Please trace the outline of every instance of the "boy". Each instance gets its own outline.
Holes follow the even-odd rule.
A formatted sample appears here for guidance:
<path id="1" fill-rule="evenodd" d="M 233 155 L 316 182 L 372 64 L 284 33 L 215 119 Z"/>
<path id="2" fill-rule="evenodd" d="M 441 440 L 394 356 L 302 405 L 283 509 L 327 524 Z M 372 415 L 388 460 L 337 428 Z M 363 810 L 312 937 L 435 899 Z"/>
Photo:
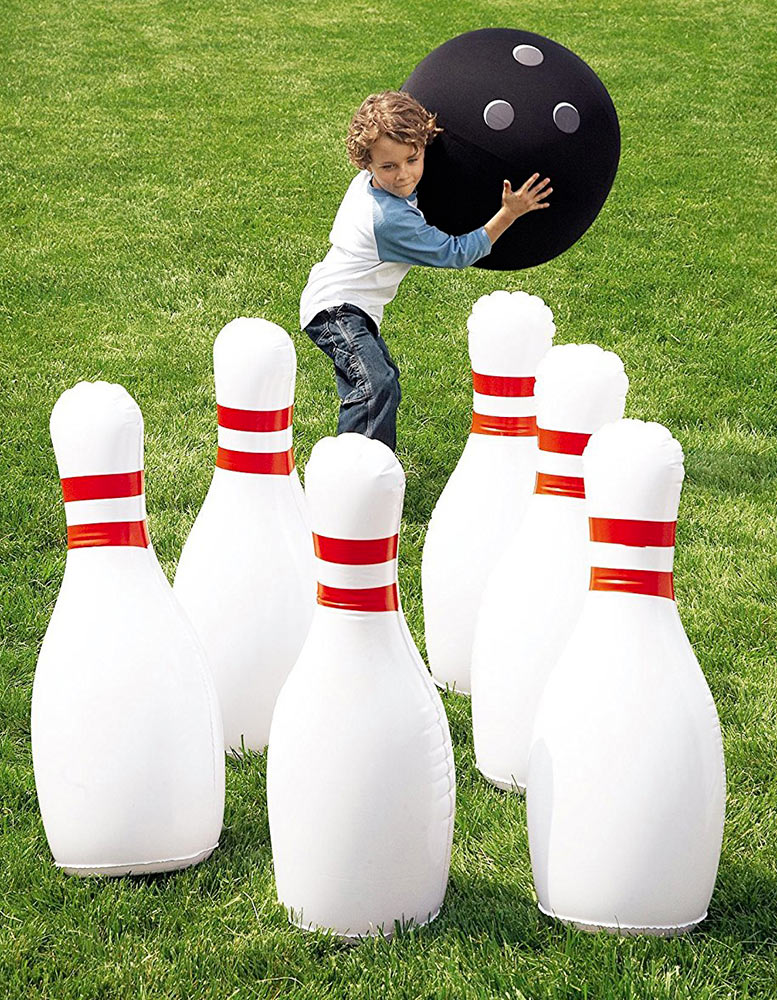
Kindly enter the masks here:
<path id="1" fill-rule="evenodd" d="M 462 269 L 489 253 L 494 242 L 522 214 L 550 206 L 542 200 L 552 192 L 547 178 L 535 184 L 539 175 L 535 174 L 515 193 L 505 179 L 500 210 L 479 230 L 453 237 L 427 224 L 416 203 L 415 189 L 423 173 L 425 148 L 440 131 L 433 116 L 407 93 L 390 91 L 370 96 L 364 101 L 351 122 L 346 143 L 350 161 L 361 170 L 352 181 L 336 215 L 330 235 L 332 246 L 324 260 L 313 267 L 300 302 L 300 326 L 334 363 L 340 406 L 338 433 L 350 431 L 379 439 L 394 450 L 396 445 L 396 412 L 400 399 L 399 372 L 379 331 L 384 305 L 394 298 L 399 284 L 413 264 Z"/>

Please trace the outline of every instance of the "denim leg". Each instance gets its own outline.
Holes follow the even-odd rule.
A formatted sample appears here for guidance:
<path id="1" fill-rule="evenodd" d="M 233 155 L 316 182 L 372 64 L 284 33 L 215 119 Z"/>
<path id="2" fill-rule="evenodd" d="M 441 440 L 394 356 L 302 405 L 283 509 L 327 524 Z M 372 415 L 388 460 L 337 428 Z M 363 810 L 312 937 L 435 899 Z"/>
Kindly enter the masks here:
<path id="1" fill-rule="evenodd" d="M 399 371 L 375 325 L 362 311 L 346 304 L 320 312 L 306 329 L 309 336 L 333 360 L 338 392 L 341 402 L 338 424 L 338 433 L 355 432 L 380 440 L 394 450 L 396 446 L 396 412 L 400 400 Z"/>

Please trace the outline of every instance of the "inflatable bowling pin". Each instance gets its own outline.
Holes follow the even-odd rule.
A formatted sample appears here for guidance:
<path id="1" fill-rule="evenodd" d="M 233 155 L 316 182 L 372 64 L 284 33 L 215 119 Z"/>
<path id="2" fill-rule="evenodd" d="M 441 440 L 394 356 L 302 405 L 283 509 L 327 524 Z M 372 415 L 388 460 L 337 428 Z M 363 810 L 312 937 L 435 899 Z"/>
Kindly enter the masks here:
<path id="1" fill-rule="evenodd" d="M 628 382 L 620 357 L 593 344 L 553 346 L 538 365 L 536 387 L 538 438 L 538 470 L 535 487 L 520 525 L 505 545 L 485 588 L 473 641 L 472 694 L 473 735 L 478 768 L 489 781 L 504 789 L 525 789 L 530 739 L 538 703 L 545 683 L 578 618 L 588 586 L 588 523 L 582 474 L 582 452 L 592 432 L 623 414 Z"/>
<path id="2" fill-rule="evenodd" d="M 143 486 L 143 422 L 139 407 L 123 387 L 103 382 L 81 383 L 62 394 L 51 414 L 51 435 L 62 481 L 69 547 L 62 587 L 39 655 L 32 696 L 32 749 L 36 785 L 44 827 L 56 864 L 74 875 L 119 875 L 178 870 L 203 860 L 217 847 L 224 811 L 224 759 L 220 712 L 212 680 L 200 645 L 174 595 L 152 549 L 146 525 Z"/>
<path id="3" fill-rule="evenodd" d="M 435 683 L 467 695 L 470 691 L 470 665 L 476 617 L 487 578 L 500 552 L 519 523 L 534 485 L 537 449 L 533 376 L 538 362 L 551 345 L 555 330 L 552 313 L 539 297 L 520 292 L 498 291 L 477 300 L 468 319 L 469 349 L 473 372 L 473 420 L 466 446 L 432 513 L 423 551 L 422 582 L 427 653 Z"/>
<path id="4" fill-rule="evenodd" d="M 530 853 L 541 911 L 586 928 L 664 935 L 684 932 L 705 918 L 715 881 L 722 841 L 725 801 L 725 779 L 721 734 L 714 702 L 683 628 L 674 599 L 672 571 L 676 519 L 683 476 L 683 454 L 677 441 L 660 424 L 626 420 L 605 426 L 594 435 L 583 456 L 590 534 L 590 589 L 576 627 L 545 689 L 537 715 L 528 768 L 527 807 Z"/>
<path id="5" fill-rule="evenodd" d="M 434 919 L 442 904 L 447 884 L 454 815 L 455 781 L 450 733 L 441 700 L 407 630 L 397 592 L 397 546 L 405 482 L 403 470 L 388 446 L 357 434 L 345 434 L 318 442 L 306 467 L 306 490 L 313 523 L 318 572 L 318 602 L 307 641 L 277 701 L 268 748 L 267 783 L 268 809 L 277 892 L 292 922 L 304 928 L 325 928 L 347 937 L 393 933 L 396 922 L 422 924 Z"/>
<path id="6" fill-rule="evenodd" d="M 226 324 L 214 343 L 214 364 L 218 413 L 218 453 L 212 483 L 180 557 L 174 588 L 206 650 L 221 704 L 226 750 L 261 750 L 266 746 L 275 699 L 305 640 L 315 604 L 315 583 L 312 546 L 303 493 L 295 466 L 292 445 L 292 416 L 296 363 L 294 347 L 286 331 L 265 320 L 241 318 Z"/>

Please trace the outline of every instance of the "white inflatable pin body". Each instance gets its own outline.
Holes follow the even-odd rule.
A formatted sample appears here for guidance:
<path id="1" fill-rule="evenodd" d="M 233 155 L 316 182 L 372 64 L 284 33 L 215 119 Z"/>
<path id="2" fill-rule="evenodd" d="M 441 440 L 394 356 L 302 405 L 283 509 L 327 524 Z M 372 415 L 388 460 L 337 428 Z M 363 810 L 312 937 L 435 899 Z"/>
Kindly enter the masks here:
<path id="1" fill-rule="evenodd" d="M 683 456 L 679 444 L 662 425 L 627 419 L 604 427 L 593 436 L 583 456 L 590 535 L 591 588 L 574 632 L 549 679 L 539 707 L 530 753 L 527 789 L 527 812 L 531 859 L 540 908 L 548 914 L 583 927 L 624 933 L 675 934 L 689 929 L 706 916 L 719 862 L 725 810 L 725 777 L 721 733 L 713 699 L 681 623 L 674 599 L 672 571 L 676 520 L 683 474 Z"/>
<path id="2" fill-rule="evenodd" d="M 255 751 L 266 747 L 274 703 L 307 635 L 315 602 L 313 553 L 305 501 L 292 454 L 292 421 L 296 364 L 294 347 L 286 331 L 264 320 L 243 318 L 232 321 L 220 331 L 214 345 L 214 365 L 218 414 L 218 454 L 212 482 L 180 557 L 174 589 L 204 645 L 212 670 L 222 711 L 226 749 L 238 752 L 244 747 Z"/>
<path id="3" fill-rule="evenodd" d="M 268 810 L 277 892 L 292 921 L 303 928 L 325 928 L 345 937 L 393 933 L 396 924 L 423 924 L 434 918 L 442 904 L 447 884 L 454 817 L 455 781 L 451 739 L 441 699 L 410 637 L 397 593 L 397 546 L 405 482 L 403 471 L 389 447 L 357 434 L 345 434 L 318 442 L 306 467 L 306 489 L 313 525 L 318 567 L 318 602 L 307 641 L 277 701 L 268 748 L 267 781 Z"/>
<path id="4" fill-rule="evenodd" d="M 588 530 L 581 456 L 591 434 L 604 424 L 622 417 L 628 383 L 620 357 L 593 344 L 553 346 L 538 365 L 535 393 L 537 402 L 538 454 L 535 488 L 518 529 L 505 544 L 485 587 L 473 643 L 472 686 L 473 732 L 477 766 L 488 780 L 504 789 L 525 789 L 529 747 L 537 707 L 544 685 L 579 616 L 588 586 Z"/>
<path id="5" fill-rule="evenodd" d="M 68 552 L 61 590 L 41 650 L 35 674 L 32 702 L 32 749 L 36 785 L 44 827 L 56 864 L 72 874 L 114 876 L 174 870 L 202 861 L 217 847 L 224 811 L 224 764 L 221 720 L 216 694 L 203 651 L 156 558 L 148 536 L 143 488 L 143 421 L 138 405 L 120 385 L 81 382 L 61 396 L 51 414 L 51 433 L 62 482 L 68 533 Z"/>
<path id="6" fill-rule="evenodd" d="M 551 345 L 555 330 L 552 313 L 539 297 L 520 292 L 498 291 L 477 300 L 468 321 L 470 359 L 473 371 L 473 423 L 465 448 L 432 513 L 423 551 L 422 582 L 427 652 L 434 681 L 441 687 L 468 694 L 470 690 L 471 651 L 477 613 L 489 573 L 508 539 L 518 526 L 533 488 L 537 455 L 534 386 L 535 366 Z"/>

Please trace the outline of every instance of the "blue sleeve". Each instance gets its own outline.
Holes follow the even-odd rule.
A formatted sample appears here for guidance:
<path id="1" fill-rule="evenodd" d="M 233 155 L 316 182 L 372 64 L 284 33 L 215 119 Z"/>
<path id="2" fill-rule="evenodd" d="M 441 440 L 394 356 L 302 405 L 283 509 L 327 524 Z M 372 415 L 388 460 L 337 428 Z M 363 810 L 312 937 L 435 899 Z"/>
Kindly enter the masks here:
<path id="1" fill-rule="evenodd" d="M 401 262 L 410 264 L 459 269 L 470 265 L 491 251 L 492 244 L 484 228 L 459 236 L 451 236 L 428 224 L 420 210 L 402 199 L 393 197 L 373 201 L 373 221 L 378 257 L 383 261 Z"/>

